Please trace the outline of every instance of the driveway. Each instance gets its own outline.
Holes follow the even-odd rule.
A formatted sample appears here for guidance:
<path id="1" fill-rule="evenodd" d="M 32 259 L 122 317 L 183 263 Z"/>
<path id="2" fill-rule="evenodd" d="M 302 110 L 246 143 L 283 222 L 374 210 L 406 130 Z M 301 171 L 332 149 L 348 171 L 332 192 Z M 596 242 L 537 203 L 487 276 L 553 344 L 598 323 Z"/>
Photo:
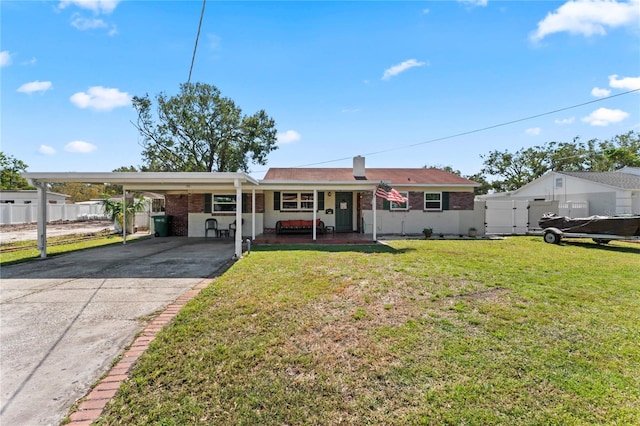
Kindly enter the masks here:
<path id="1" fill-rule="evenodd" d="M 22 264 L 2 267 L 0 286 L 0 425 L 58 425 L 74 402 L 85 395 L 98 378 L 108 370 L 112 362 L 144 327 L 144 321 L 200 282 L 215 275 L 233 257 L 234 245 L 231 239 L 171 237 L 148 239 L 78 252 Z"/>

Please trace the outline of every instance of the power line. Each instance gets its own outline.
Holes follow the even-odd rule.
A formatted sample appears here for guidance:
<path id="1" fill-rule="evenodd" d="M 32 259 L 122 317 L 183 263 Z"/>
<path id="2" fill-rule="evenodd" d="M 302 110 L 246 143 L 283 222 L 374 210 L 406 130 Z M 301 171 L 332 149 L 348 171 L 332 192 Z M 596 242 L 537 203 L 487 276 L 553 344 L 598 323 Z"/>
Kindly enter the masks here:
<path id="1" fill-rule="evenodd" d="M 196 38 L 192 57 L 187 84 L 191 83 L 190 82 L 191 77 L 195 59 L 198 43 L 199 38 L 204 14 L 206 2 L 206 0 L 203 0 L 203 3 L 200 17 L 198 29 Z"/>
<path id="2" fill-rule="evenodd" d="M 365 156 L 371 156 L 418 146 L 472 134 L 529 120 L 549 115 L 568 110 L 603 101 L 617 97 L 640 91 L 640 89 L 635 89 L 598 99 L 546 112 L 489 126 L 473 130 L 463 132 L 447 136 L 436 138 L 421 142 L 367 153 L 363 154 Z M 296 167 L 306 167 L 331 163 L 340 161 L 349 160 L 352 156 L 295 166 Z M 264 172 L 265 170 L 252 172 L 255 173 Z"/>

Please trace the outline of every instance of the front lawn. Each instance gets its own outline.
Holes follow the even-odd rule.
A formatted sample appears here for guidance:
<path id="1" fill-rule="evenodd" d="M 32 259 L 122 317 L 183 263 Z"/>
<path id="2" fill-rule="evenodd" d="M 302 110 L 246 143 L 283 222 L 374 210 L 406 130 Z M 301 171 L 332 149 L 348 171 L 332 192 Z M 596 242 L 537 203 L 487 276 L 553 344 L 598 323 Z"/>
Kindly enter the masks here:
<path id="1" fill-rule="evenodd" d="M 640 424 L 640 245 L 615 242 L 605 248 L 588 242 L 557 246 L 543 243 L 540 237 L 520 237 L 497 241 L 395 241 L 386 246 L 294 246 L 258 247 L 205 289 L 158 335 L 101 419 L 100 424 L 154 424 L 287 425 L 300 424 L 347 425 L 468 424 L 473 425 Z"/>

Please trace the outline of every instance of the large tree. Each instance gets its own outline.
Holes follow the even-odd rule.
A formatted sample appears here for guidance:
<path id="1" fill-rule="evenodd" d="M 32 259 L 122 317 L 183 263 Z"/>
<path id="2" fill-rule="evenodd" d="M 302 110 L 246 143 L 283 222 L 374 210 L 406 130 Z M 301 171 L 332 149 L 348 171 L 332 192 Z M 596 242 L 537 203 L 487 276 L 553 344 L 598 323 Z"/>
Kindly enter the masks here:
<path id="1" fill-rule="evenodd" d="M 507 151 L 492 151 L 488 154 L 481 156 L 484 160 L 482 174 L 496 177 L 491 182 L 491 187 L 497 191 L 506 191 L 515 190 L 550 171 L 614 171 L 625 166 L 640 167 L 640 135 L 631 131 L 625 134 L 616 136 L 609 140 L 601 141 L 596 138 L 583 143 L 578 136 L 571 142 L 550 142 L 543 145 L 519 150 L 514 153 Z"/>
<path id="2" fill-rule="evenodd" d="M 133 98 L 133 105 L 138 114 L 137 126 L 143 139 L 143 171 L 174 171 L 225 172 L 248 171 L 250 164 L 265 165 L 268 154 L 277 148 L 275 123 L 263 109 L 250 116 L 243 116 L 241 110 L 231 99 L 222 97 L 220 91 L 214 86 L 202 83 L 191 84 L 187 83 L 180 86 L 180 94 L 169 97 L 162 93 L 156 96 L 157 105 L 155 119 L 152 110 L 152 102 L 148 95 Z"/>
<path id="3" fill-rule="evenodd" d="M 21 175 L 28 167 L 26 163 L 10 155 L 6 155 L 4 152 L 0 151 L 0 189 L 9 190 L 21 190 L 30 188 L 28 182 Z"/>

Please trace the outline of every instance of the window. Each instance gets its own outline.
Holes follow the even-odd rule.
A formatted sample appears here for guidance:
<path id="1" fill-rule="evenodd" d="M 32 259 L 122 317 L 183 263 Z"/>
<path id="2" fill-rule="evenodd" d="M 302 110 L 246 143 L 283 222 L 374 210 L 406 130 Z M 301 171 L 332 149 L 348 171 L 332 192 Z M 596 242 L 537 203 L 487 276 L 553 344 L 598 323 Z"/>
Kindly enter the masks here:
<path id="1" fill-rule="evenodd" d="M 300 210 L 313 211 L 313 193 L 305 193 L 283 192 L 281 196 L 281 211 L 294 210 Z"/>
<path id="2" fill-rule="evenodd" d="M 562 188 L 563 186 L 563 178 L 561 177 L 555 179 L 555 188 Z"/>
<path id="3" fill-rule="evenodd" d="M 433 211 L 435 210 L 439 211 L 442 210 L 442 192 L 432 193 L 425 192 L 425 197 L 424 210 L 429 210 Z"/>
<path id="4" fill-rule="evenodd" d="M 236 195 L 219 195 L 213 194 L 213 212 L 236 212 Z"/>
<path id="5" fill-rule="evenodd" d="M 398 191 L 401 195 L 407 199 L 405 202 L 401 203 L 393 201 L 390 202 L 390 210 L 406 210 L 408 209 L 408 191 Z"/>

